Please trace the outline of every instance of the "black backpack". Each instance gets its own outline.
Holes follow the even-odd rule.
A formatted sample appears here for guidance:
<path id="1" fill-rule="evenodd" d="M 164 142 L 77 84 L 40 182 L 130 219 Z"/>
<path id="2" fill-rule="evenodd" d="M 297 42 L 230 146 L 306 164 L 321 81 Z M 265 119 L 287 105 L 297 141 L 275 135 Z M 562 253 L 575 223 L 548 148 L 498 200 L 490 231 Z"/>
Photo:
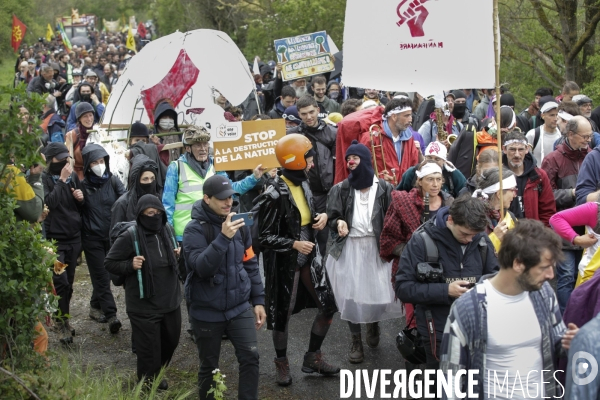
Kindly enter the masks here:
<path id="1" fill-rule="evenodd" d="M 434 111 L 435 107 L 435 98 L 424 99 L 417 110 L 415 118 L 413 122 L 413 126 L 412 126 L 414 130 L 418 131 L 423 124 L 430 119 L 430 114 Z"/>

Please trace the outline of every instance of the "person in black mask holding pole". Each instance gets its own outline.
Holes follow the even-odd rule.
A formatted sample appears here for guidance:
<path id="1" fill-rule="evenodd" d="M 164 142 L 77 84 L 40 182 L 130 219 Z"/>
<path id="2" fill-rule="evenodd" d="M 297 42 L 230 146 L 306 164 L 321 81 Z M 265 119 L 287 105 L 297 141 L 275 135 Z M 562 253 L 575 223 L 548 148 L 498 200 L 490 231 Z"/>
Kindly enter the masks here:
<path id="1" fill-rule="evenodd" d="M 145 194 L 137 200 L 135 225 L 122 232 L 114 243 L 105 259 L 104 266 L 111 273 L 125 278 L 126 307 L 132 328 L 132 334 L 136 344 L 137 364 L 137 375 L 139 380 L 153 381 L 163 367 L 168 365 L 178 344 L 181 331 L 181 313 L 180 304 L 182 299 L 177 269 L 180 250 L 175 241 L 173 231 L 167 223 L 165 210 L 159 198 L 152 194 Z M 165 391 L 168 387 L 167 380 L 162 380 L 157 388 Z"/>

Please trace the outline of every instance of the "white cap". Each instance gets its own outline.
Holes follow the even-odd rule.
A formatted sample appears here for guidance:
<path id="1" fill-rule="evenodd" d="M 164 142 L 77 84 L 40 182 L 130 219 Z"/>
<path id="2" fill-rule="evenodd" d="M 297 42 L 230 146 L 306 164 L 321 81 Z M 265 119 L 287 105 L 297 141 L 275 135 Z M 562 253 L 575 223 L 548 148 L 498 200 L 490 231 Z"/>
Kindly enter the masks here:
<path id="1" fill-rule="evenodd" d="M 447 148 L 441 143 L 437 141 L 429 143 L 429 144 L 426 149 L 424 155 L 427 156 L 429 155 L 438 157 L 444 160 L 447 160 Z"/>
<path id="2" fill-rule="evenodd" d="M 547 112 L 553 109 L 558 108 L 558 104 L 555 102 L 552 101 L 545 103 L 542 107 L 540 111 L 542 114 Z"/>

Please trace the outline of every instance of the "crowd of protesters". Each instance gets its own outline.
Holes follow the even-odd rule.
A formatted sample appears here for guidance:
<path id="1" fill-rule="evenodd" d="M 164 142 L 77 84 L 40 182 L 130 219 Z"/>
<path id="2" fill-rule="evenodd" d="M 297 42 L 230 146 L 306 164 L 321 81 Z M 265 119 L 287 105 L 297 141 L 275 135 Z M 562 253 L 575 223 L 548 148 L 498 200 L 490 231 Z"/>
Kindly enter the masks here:
<path id="1" fill-rule="evenodd" d="M 259 358 L 256 332 L 265 324 L 272 334 L 277 385 L 292 385 L 288 347 L 288 324 L 293 314 L 308 307 L 318 309 L 301 363 L 303 372 L 335 376 L 341 367 L 327 362 L 321 348 L 336 311 L 348 325 L 348 363 L 361 364 L 370 353 L 363 348 L 363 335 L 368 348 L 377 348 L 382 337 L 379 322 L 406 317 L 403 337 L 413 336 L 421 357 L 401 351 L 408 372 L 421 368 L 451 370 L 466 368 L 507 371 L 509 381 L 534 369 L 540 372 L 526 390 L 537 387 L 547 396 L 560 394 L 559 386 L 541 371 L 555 371 L 573 345 L 600 356 L 596 330 L 577 327 L 597 323 L 598 248 L 600 193 L 600 112 L 574 82 L 567 82 L 558 97 L 548 87 L 536 90 L 526 110 L 515 110 L 515 98 L 508 92 L 497 93 L 492 89 L 458 89 L 446 91 L 443 107 L 417 93 L 393 92 L 345 87 L 339 76 L 322 75 L 283 82 L 279 65 L 272 61 L 259 64 L 260 74 L 254 75 L 258 97 L 235 106 L 222 96 L 215 98 L 229 120 L 285 119 L 287 134 L 275 147 L 282 168 L 267 170 L 258 165 L 251 171 L 215 172 L 210 133 L 200 126 L 179 127 L 175 108 L 166 100 L 156 107 L 153 126 L 133 123 L 128 145 L 131 168 L 126 186 L 110 172 L 110 157 L 100 145 L 87 143 L 88 131 L 100 120 L 111 91 L 131 56 L 121 35 L 100 35 L 92 49 L 41 43 L 23 50 L 15 66 L 15 82 L 44 97 L 44 110 L 23 110 L 41 115 L 46 169 L 32 171 L 21 185 L 33 188 L 17 212 L 36 208 L 22 217 L 44 225 L 46 238 L 56 240 L 58 260 L 68 265 L 64 273 L 54 273 L 53 284 L 61 300 L 54 320 L 61 344 L 72 345 L 75 332 L 69 322 L 74 275 L 83 251 L 93 285 L 89 317 L 108 326 L 112 335 L 122 327 L 110 284 L 124 286 L 139 380 L 152 380 L 170 360 L 179 343 L 182 326 L 196 343 L 200 363 L 199 398 L 211 398 L 212 371 L 217 368 L 223 334 L 233 343 L 240 366 L 239 399 L 258 399 Z M 596 399 L 598 395 L 580 388 L 569 371 L 563 378 L 567 399 Z M 376 120 L 380 125 L 379 146 L 371 147 L 373 136 L 359 124 Z M 254 210 L 255 230 L 235 214 Z M 488 397 L 488 388 L 481 380 L 476 392 Z M 190 319 L 181 321 L 182 300 Z M 259 272 L 259 256 L 264 266 L 264 277 Z M 501 105 L 497 126 L 495 103 Z"/>

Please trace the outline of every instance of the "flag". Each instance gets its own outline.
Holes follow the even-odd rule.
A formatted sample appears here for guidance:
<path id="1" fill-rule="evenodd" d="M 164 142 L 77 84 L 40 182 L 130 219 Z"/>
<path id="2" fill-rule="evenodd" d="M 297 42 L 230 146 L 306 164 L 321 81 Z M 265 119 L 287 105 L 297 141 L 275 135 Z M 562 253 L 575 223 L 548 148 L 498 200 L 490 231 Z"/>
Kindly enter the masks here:
<path id="1" fill-rule="evenodd" d="M 128 30 L 128 34 L 126 42 L 126 48 L 127 48 L 137 53 L 136 49 L 136 45 L 132 29 L 130 27 Z"/>
<path id="2" fill-rule="evenodd" d="M 13 22 L 11 40 L 11 45 L 15 52 L 17 52 L 20 45 L 24 37 L 26 30 L 26 26 L 13 14 Z"/>
<path id="3" fill-rule="evenodd" d="M 137 28 L 137 30 L 138 34 L 141 39 L 145 39 L 147 34 L 146 28 L 142 22 L 140 22 Z"/>
<path id="4" fill-rule="evenodd" d="M 49 43 L 51 41 L 53 36 L 53 32 L 52 28 L 50 24 L 47 25 L 46 39 Z"/>
<path id="5" fill-rule="evenodd" d="M 260 72 L 260 70 L 258 62 L 258 56 L 255 56 L 253 67 L 253 71 L 252 69 L 254 75 L 261 75 Z"/>
<path id="6" fill-rule="evenodd" d="M 343 44 L 343 62 L 342 78 L 345 86 L 394 91 L 416 91 L 426 97 L 447 88 L 473 88 L 494 87 L 495 69 L 493 21 L 493 5 L 491 1 L 469 0 L 438 1 L 424 0 L 383 0 L 377 1 L 347 0 Z M 461 21 L 480 21 L 478 33 L 469 37 L 469 48 L 477 49 L 477 67 L 469 69 L 467 74 L 464 64 L 454 61 L 458 54 L 464 54 L 465 38 L 461 29 L 448 29 L 448 16 L 456 14 L 456 10 L 461 10 Z M 377 21 L 377 40 L 354 28 L 365 21 Z M 372 57 L 364 56 L 367 49 L 370 54 L 375 54 L 377 59 L 375 65 Z"/>
<path id="7" fill-rule="evenodd" d="M 67 49 L 70 53 L 72 50 L 72 46 L 68 37 L 64 29 L 64 24 L 63 26 L 62 21 L 58 26 L 58 28 L 63 44 Z"/>

